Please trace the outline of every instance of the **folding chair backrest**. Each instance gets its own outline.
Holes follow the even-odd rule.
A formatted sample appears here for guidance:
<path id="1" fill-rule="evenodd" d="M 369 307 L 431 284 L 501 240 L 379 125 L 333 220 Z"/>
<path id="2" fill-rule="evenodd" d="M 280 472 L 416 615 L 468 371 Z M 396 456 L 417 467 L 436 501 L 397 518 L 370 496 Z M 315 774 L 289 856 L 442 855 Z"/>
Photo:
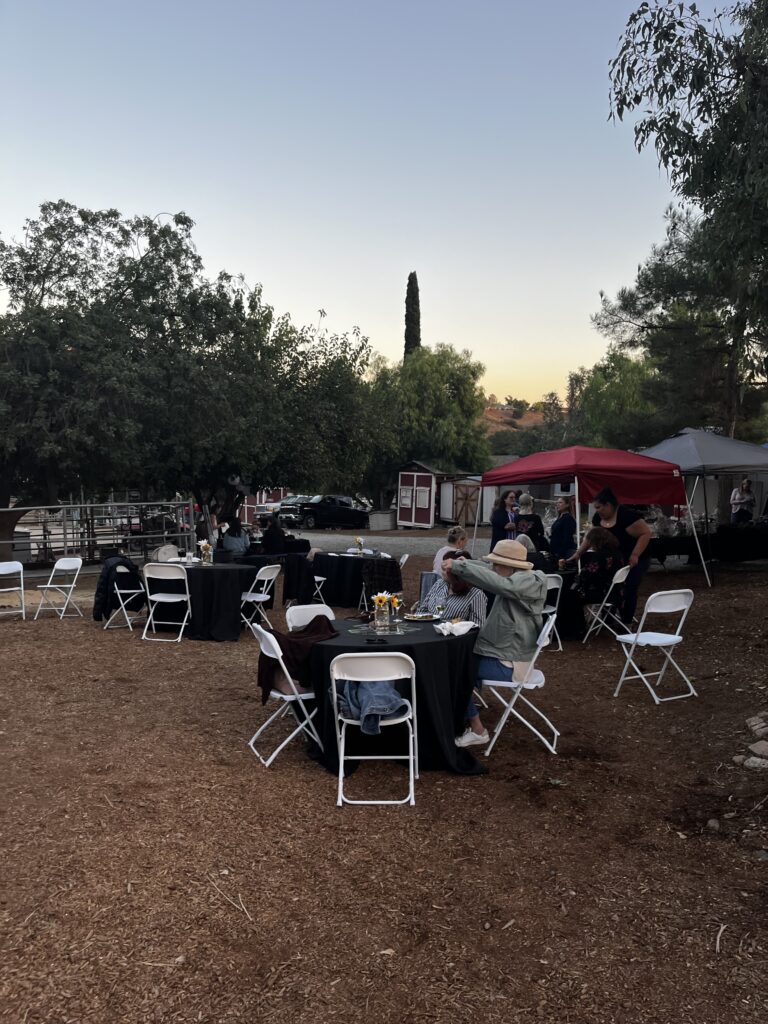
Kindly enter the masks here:
<path id="1" fill-rule="evenodd" d="M 265 631 L 261 626 L 252 621 L 251 628 L 259 641 L 261 653 L 282 662 L 282 652 L 278 642 L 273 635 Z"/>
<path id="2" fill-rule="evenodd" d="M 184 580 L 186 582 L 187 576 L 185 568 L 179 564 L 161 563 L 146 563 L 143 569 L 145 578 Z"/>
<path id="3" fill-rule="evenodd" d="M 336 657 L 331 664 L 330 671 L 332 681 L 347 680 L 362 682 L 408 678 L 415 679 L 415 664 L 409 656 L 400 653 L 378 652 L 368 652 L 359 654 L 343 654 Z"/>
<path id="4" fill-rule="evenodd" d="M 556 621 L 554 615 L 549 615 L 541 630 L 537 640 L 537 648 L 534 661 L 541 649 L 550 643 L 551 635 L 554 629 Z"/>
<path id="5" fill-rule="evenodd" d="M 685 620 L 694 598 L 693 590 L 688 589 L 656 592 L 648 597 L 637 632 L 642 632 L 644 623 L 647 616 L 657 614 L 672 615 L 681 613 L 674 631 L 674 635 L 680 635 Z"/>
<path id="6" fill-rule="evenodd" d="M 547 592 L 554 590 L 557 592 L 554 600 L 552 603 L 556 607 L 558 607 L 563 585 L 563 577 L 559 574 L 546 574 L 547 586 Z"/>
<path id="7" fill-rule="evenodd" d="M 324 616 L 331 621 L 335 620 L 335 614 L 329 606 L 322 604 L 312 604 L 308 605 L 293 605 L 286 610 L 286 621 L 289 631 L 294 631 L 305 626 L 317 616 Z"/>
<path id="8" fill-rule="evenodd" d="M 399 563 L 399 567 L 402 569 L 408 560 L 409 559 L 409 555 L 410 554 L 406 553 L 400 558 Z"/>
<path id="9" fill-rule="evenodd" d="M 7 561 L 3 562 L 0 562 L 0 577 L 8 575 L 23 573 L 23 566 L 21 562 L 15 561 Z"/>
<path id="10" fill-rule="evenodd" d="M 281 564 L 274 564 L 265 566 L 259 569 L 254 580 L 254 584 L 259 583 L 265 584 L 264 589 L 268 591 L 274 581 L 280 573 L 281 569 Z"/>
<path id="11" fill-rule="evenodd" d="M 614 575 L 611 584 L 611 588 L 624 584 L 631 570 L 631 566 L 627 565 L 619 569 Z"/>
<path id="12" fill-rule="evenodd" d="M 53 572 L 79 572 L 82 566 L 82 558 L 78 557 L 64 557 L 57 560 L 53 568 Z"/>

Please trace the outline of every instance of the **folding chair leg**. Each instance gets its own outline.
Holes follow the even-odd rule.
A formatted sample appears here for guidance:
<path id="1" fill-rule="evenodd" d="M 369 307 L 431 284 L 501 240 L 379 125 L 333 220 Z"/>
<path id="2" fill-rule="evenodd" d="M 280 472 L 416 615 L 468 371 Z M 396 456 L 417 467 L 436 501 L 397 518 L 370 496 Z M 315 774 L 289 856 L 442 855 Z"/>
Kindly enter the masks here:
<path id="1" fill-rule="evenodd" d="M 489 707 L 488 703 L 486 702 L 481 693 L 476 687 L 473 691 L 473 700 L 480 703 L 484 709 L 488 709 Z"/>

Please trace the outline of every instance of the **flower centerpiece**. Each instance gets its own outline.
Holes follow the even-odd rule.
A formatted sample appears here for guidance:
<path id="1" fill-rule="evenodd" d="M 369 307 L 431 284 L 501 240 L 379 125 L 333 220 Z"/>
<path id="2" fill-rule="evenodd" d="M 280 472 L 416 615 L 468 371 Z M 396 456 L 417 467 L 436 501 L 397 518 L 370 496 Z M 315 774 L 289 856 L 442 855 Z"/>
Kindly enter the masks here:
<path id="1" fill-rule="evenodd" d="M 356 536 L 354 540 L 357 547 L 357 551 L 358 555 L 363 555 L 363 549 L 364 545 L 363 540 L 360 536 Z"/>
<path id="2" fill-rule="evenodd" d="M 398 621 L 398 612 L 402 605 L 402 599 L 393 593 L 390 597 L 390 603 L 392 619 L 393 623 Z"/>
<path id="3" fill-rule="evenodd" d="M 374 617 L 373 624 L 376 632 L 385 632 L 389 630 L 390 614 L 392 595 L 387 592 L 381 592 L 373 596 L 372 601 L 374 609 Z"/>
<path id="4" fill-rule="evenodd" d="M 213 551 L 212 545 L 206 540 L 201 540 L 197 542 L 200 550 L 202 561 L 205 564 L 211 564 Z"/>

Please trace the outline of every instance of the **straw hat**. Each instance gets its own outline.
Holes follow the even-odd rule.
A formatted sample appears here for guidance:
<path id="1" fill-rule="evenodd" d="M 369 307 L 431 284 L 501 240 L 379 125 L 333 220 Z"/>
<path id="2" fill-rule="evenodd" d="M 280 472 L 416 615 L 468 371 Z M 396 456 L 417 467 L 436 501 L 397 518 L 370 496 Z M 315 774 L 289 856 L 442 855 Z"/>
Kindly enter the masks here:
<path id="1" fill-rule="evenodd" d="M 533 509 L 533 497 L 528 493 L 521 493 L 519 496 L 518 501 L 521 511 L 525 508 L 528 509 Z"/>
<path id="2" fill-rule="evenodd" d="M 534 568 L 533 563 L 527 560 L 528 551 L 523 544 L 515 540 L 500 540 L 489 555 L 483 556 L 484 560 L 510 566 L 519 569 L 530 570 Z"/>

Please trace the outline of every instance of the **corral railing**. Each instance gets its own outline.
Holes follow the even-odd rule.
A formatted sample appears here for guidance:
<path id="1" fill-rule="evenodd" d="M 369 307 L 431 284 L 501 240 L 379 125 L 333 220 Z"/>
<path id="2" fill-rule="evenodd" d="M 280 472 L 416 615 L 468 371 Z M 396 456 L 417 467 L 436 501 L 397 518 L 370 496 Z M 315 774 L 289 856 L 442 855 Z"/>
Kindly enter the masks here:
<path id="1" fill-rule="evenodd" d="M 88 562 L 97 562 L 112 553 L 123 552 L 130 557 L 146 559 L 153 550 L 164 543 L 175 543 L 183 553 L 195 547 L 195 536 L 193 516 L 189 502 L 168 502 L 84 504 L 76 504 L 20 509 L 16 507 L 13 512 L 24 512 L 14 529 L 12 558 L 32 567 L 50 564 L 59 557 L 76 555 Z"/>

